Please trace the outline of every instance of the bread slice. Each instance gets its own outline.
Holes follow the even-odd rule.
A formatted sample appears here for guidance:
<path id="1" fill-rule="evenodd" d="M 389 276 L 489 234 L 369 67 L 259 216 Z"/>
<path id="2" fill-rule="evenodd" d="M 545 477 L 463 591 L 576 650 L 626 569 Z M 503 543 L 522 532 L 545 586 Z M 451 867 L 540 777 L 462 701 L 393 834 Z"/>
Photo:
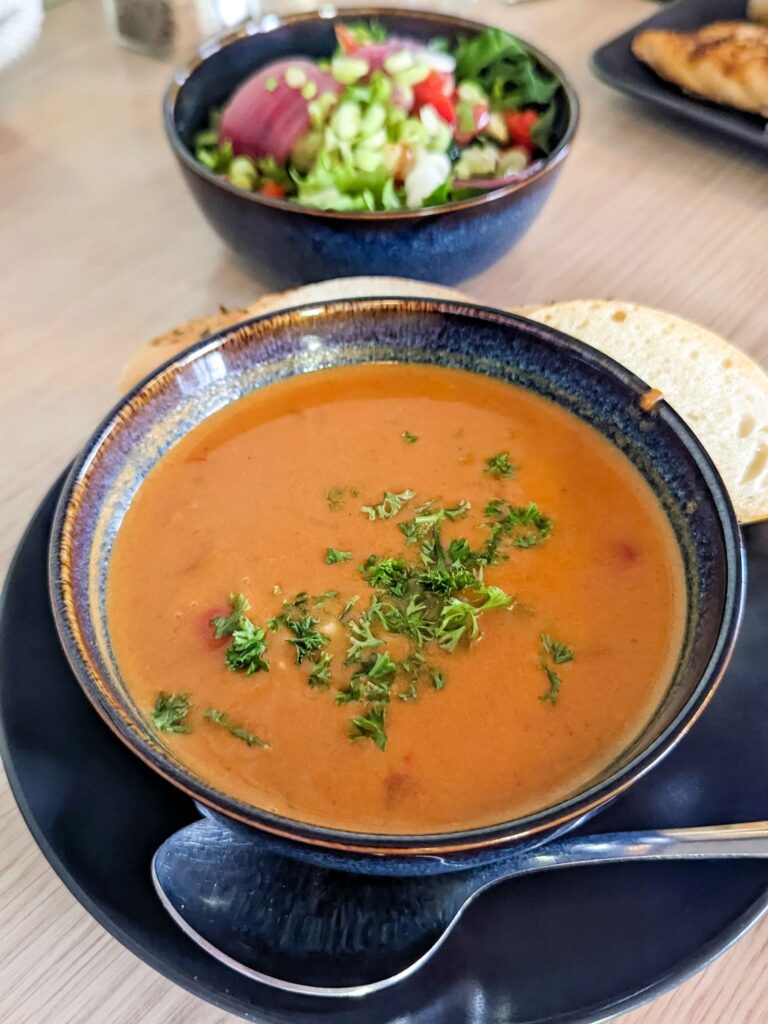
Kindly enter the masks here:
<path id="1" fill-rule="evenodd" d="M 520 308 L 521 315 L 549 325 L 592 346 L 626 366 L 652 387 L 659 389 L 672 407 L 682 416 L 701 440 L 723 477 L 742 524 L 768 518 L 768 376 L 757 364 L 721 337 L 689 321 L 658 310 L 619 301 L 579 300 Z"/>
<path id="2" fill-rule="evenodd" d="M 190 320 L 143 345 L 126 363 L 120 377 L 121 392 L 126 392 L 161 364 L 197 342 L 237 322 L 278 310 L 304 304 L 350 298 L 405 296 L 436 298 L 472 303 L 476 301 L 458 290 L 412 279 L 378 276 L 335 279 L 302 286 L 291 290 L 264 295 L 245 308 L 231 310 L 223 307 L 215 314 Z"/>

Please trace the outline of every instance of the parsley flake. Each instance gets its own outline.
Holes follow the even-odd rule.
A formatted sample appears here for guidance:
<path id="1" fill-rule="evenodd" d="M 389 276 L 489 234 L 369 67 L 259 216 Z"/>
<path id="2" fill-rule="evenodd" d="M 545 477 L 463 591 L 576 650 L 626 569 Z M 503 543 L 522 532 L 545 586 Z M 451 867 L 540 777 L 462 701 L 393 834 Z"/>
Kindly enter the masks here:
<path id="1" fill-rule="evenodd" d="M 407 489 L 399 493 L 385 492 L 381 503 L 375 506 L 367 505 L 361 507 L 361 511 L 367 515 L 370 521 L 375 521 L 377 518 L 381 520 L 392 518 L 400 512 L 406 502 L 410 500 L 415 496 L 412 490 Z"/>
<path id="2" fill-rule="evenodd" d="M 229 603 L 231 607 L 231 614 L 226 616 L 219 616 L 211 619 L 209 624 L 214 627 L 214 635 L 217 640 L 232 635 L 236 628 L 238 627 L 239 621 L 250 608 L 248 601 L 241 593 L 229 595 Z"/>
<path id="3" fill-rule="evenodd" d="M 299 618 L 288 618 L 285 623 L 287 627 L 294 635 L 287 641 L 294 646 L 297 665 L 315 652 L 321 651 L 324 646 L 329 642 L 329 638 L 326 634 L 319 632 L 315 629 L 319 620 L 307 614 Z"/>
<path id="4" fill-rule="evenodd" d="M 323 652 L 314 664 L 311 672 L 308 678 L 308 683 L 310 687 L 321 690 L 328 690 L 330 683 L 330 666 L 333 656 L 327 652 Z"/>
<path id="5" fill-rule="evenodd" d="M 217 709 L 210 708 L 204 713 L 204 718 L 225 729 L 231 735 L 246 743 L 250 747 L 254 747 L 269 748 L 269 744 L 250 731 L 241 726 L 238 726 L 233 723 L 227 714 Z"/>
<path id="6" fill-rule="evenodd" d="M 370 738 L 383 752 L 386 748 L 387 738 L 384 727 L 385 723 L 385 710 L 373 708 L 368 715 L 352 718 L 350 725 L 350 738 L 354 740 L 361 738 Z"/>
<path id="7" fill-rule="evenodd" d="M 547 634 L 541 633 L 540 638 L 543 651 L 539 658 L 539 664 L 547 677 L 549 684 L 549 690 L 538 698 L 543 702 L 553 705 L 557 703 L 561 687 L 561 677 L 552 664 L 559 666 L 566 664 L 574 660 L 576 654 L 570 646 L 560 641 L 555 640 Z"/>
<path id="8" fill-rule="evenodd" d="M 326 564 L 330 565 L 351 560 L 352 556 L 351 552 L 338 550 L 332 547 L 328 547 L 324 560 Z"/>
<path id="9" fill-rule="evenodd" d="M 225 657 L 228 668 L 233 671 L 244 671 L 248 676 L 258 671 L 269 671 L 269 664 L 263 657 L 267 647 L 264 629 L 256 627 L 248 618 L 241 617 L 232 634 L 232 640 L 230 645 L 227 649 Z"/>
<path id="10" fill-rule="evenodd" d="M 150 714 L 157 731 L 181 734 L 186 734 L 190 732 L 189 727 L 183 723 L 191 707 L 189 695 L 183 693 L 169 694 L 160 691 Z"/>
<path id="11" fill-rule="evenodd" d="M 518 467 L 511 460 L 508 452 L 502 451 L 486 460 L 484 470 L 486 474 L 497 478 L 510 479 L 514 477 Z"/>

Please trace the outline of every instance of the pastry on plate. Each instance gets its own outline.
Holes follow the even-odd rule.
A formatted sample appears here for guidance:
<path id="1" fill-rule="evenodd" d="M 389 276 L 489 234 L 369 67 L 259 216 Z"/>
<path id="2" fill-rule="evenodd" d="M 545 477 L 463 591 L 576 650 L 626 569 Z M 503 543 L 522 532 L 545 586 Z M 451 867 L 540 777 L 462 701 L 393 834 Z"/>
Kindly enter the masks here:
<path id="1" fill-rule="evenodd" d="M 637 33 L 632 42 L 632 50 L 636 57 L 647 64 L 661 77 L 680 86 L 684 91 L 698 97 L 768 117 L 768 27 L 754 23 L 734 21 L 712 23 L 695 32 L 686 33 L 657 30 L 648 30 Z"/>

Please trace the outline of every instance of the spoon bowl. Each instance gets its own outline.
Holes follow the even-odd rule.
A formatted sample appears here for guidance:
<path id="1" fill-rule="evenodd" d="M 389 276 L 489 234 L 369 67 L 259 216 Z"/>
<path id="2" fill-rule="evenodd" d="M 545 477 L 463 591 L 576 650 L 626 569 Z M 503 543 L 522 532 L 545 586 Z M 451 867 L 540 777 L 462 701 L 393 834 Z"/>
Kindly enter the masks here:
<path id="1" fill-rule="evenodd" d="M 630 861 L 749 857 L 768 858 L 768 821 L 709 827 L 564 837 L 533 849 L 513 849 L 502 860 L 464 871 L 393 877 L 360 874 L 322 867 L 278 853 L 266 840 L 206 817 L 172 835 L 155 853 L 152 866 L 153 882 L 164 907 L 181 929 L 200 947 L 230 968 L 255 980 L 289 992 L 324 997 L 359 997 L 384 989 L 412 975 L 439 949 L 471 901 L 485 890 L 499 882 L 535 872 L 573 866 Z"/>

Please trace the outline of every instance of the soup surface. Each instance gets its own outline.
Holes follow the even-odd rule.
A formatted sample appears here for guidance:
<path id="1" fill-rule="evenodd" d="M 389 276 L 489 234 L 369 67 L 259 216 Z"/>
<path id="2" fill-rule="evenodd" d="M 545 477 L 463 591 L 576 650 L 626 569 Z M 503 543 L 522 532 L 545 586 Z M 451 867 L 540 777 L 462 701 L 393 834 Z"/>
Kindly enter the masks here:
<path id="1" fill-rule="evenodd" d="M 671 529 L 649 486 L 627 459 L 593 429 L 546 399 L 483 376 L 429 366 L 370 364 L 306 374 L 260 390 L 215 414 L 169 451 L 147 477 L 128 510 L 114 546 L 108 579 L 108 612 L 112 642 L 125 682 L 167 746 L 195 773 L 236 798 L 297 820 L 354 831 L 398 834 L 449 831 L 506 820 L 543 808 L 577 790 L 614 760 L 641 731 L 666 691 L 683 640 L 685 607 L 682 561 Z"/>

